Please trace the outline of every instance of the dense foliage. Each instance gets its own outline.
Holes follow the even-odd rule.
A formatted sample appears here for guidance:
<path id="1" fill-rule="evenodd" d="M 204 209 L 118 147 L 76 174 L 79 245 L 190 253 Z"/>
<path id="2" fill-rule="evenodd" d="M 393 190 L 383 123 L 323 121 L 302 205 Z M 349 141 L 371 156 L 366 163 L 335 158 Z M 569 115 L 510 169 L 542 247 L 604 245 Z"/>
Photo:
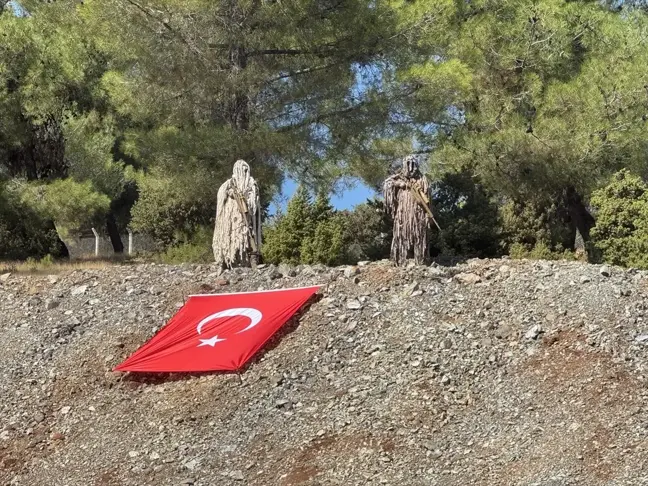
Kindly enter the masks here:
<path id="1" fill-rule="evenodd" d="M 347 251 L 349 240 L 348 222 L 342 213 L 335 212 L 331 206 L 327 196 L 321 192 L 314 202 L 305 187 L 300 187 L 287 205 L 286 213 L 277 215 L 274 222 L 266 227 L 264 231 L 263 260 L 269 263 L 310 264 L 318 263 L 328 265 L 335 265 L 344 263 L 348 260 Z"/>
<path id="2" fill-rule="evenodd" d="M 594 245 L 601 253 L 605 261 L 619 265 L 643 268 L 648 268 L 648 185 L 640 178 L 631 174 L 627 170 L 623 170 L 613 176 L 609 184 L 593 193 L 592 202 L 597 210 L 597 224 L 594 228 L 592 234 Z"/>
<path id="3" fill-rule="evenodd" d="M 30 257 L 39 259 L 48 255 L 58 256 L 63 254 L 62 244 L 57 236 L 55 228 L 39 214 L 26 205 L 21 203 L 16 189 L 5 183 L 0 183 L 0 260 L 25 260 Z"/>
<path id="4" fill-rule="evenodd" d="M 283 215 L 265 224 L 267 261 L 336 263 L 388 257 L 391 225 L 376 199 L 341 213 L 328 204 L 328 189 L 348 177 L 357 177 L 377 190 L 393 164 L 412 151 L 427 156 L 427 172 L 434 185 L 433 204 L 443 231 L 432 230 L 432 254 L 452 256 L 566 257 L 584 247 L 590 258 L 643 267 L 640 200 L 626 196 L 623 187 L 640 187 L 648 173 L 648 10 L 644 2 L 572 0 L 377 0 L 282 0 L 110 0 L 0 1 L 0 259 L 65 255 L 62 243 L 94 227 L 109 237 L 116 253 L 124 250 L 120 235 L 127 227 L 151 235 L 168 260 L 209 259 L 209 235 L 215 212 L 216 193 L 238 157 L 248 161 L 259 184 L 265 211 L 288 176 L 303 185 Z"/>
<path id="5" fill-rule="evenodd" d="M 448 173 L 436 183 L 433 189 L 433 208 L 442 231 L 433 227 L 431 243 L 434 253 L 450 256 L 479 257 L 491 257 L 499 255 L 502 251 L 500 245 L 502 229 L 498 207 L 495 203 L 494 199 L 474 177 L 470 172 L 465 170 L 458 173 Z"/>
<path id="6" fill-rule="evenodd" d="M 347 219 L 348 242 L 347 251 L 348 259 L 353 263 L 360 261 L 385 259 L 389 257 L 392 237 L 392 222 L 385 212 L 383 201 L 377 199 L 373 199 L 358 205 L 351 211 L 342 213 Z"/>

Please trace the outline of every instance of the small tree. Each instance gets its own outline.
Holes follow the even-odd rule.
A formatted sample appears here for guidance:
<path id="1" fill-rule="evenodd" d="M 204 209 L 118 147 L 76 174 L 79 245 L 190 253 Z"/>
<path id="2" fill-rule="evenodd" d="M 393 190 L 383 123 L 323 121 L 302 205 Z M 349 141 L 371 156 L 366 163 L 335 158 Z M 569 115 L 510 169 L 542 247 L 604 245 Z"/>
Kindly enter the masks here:
<path id="1" fill-rule="evenodd" d="M 326 194 L 321 191 L 314 203 L 305 187 L 300 187 L 288 204 L 285 214 L 278 217 L 275 223 L 266 227 L 264 233 L 264 243 L 262 250 L 265 261 L 276 264 L 287 263 L 295 265 L 300 263 L 311 264 L 339 265 L 346 261 L 346 251 L 348 244 L 347 221 L 343 214 L 334 211 Z"/>
<path id="2" fill-rule="evenodd" d="M 592 203 L 597 210 L 597 223 L 592 232 L 592 242 L 601 255 L 603 260 L 611 264 L 641 268 L 648 268 L 648 185 L 639 177 L 624 169 L 614 175 L 610 183 L 605 187 L 594 192 L 592 196 Z"/>
<path id="3" fill-rule="evenodd" d="M 335 211 L 326 192 L 320 191 L 317 197 L 313 203 L 310 208 L 310 212 L 312 223 L 315 227 L 321 223 L 330 219 L 334 215 Z"/>
<path id="4" fill-rule="evenodd" d="M 300 186 L 287 205 L 286 213 L 278 216 L 275 222 L 265 228 L 262 249 L 263 257 L 265 261 L 276 264 L 284 262 L 295 265 L 301 263 L 301 250 L 303 242 L 314 230 L 313 226 L 311 206 L 312 202 L 307 190 Z"/>
<path id="5" fill-rule="evenodd" d="M 348 240 L 347 235 L 348 219 L 342 214 L 338 213 L 330 216 L 322 220 L 316 225 L 314 233 L 306 238 L 302 244 L 301 251 L 302 263 L 309 264 L 319 263 L 330 266 L 340 265 L 348 261 L 347 254 Z"/>

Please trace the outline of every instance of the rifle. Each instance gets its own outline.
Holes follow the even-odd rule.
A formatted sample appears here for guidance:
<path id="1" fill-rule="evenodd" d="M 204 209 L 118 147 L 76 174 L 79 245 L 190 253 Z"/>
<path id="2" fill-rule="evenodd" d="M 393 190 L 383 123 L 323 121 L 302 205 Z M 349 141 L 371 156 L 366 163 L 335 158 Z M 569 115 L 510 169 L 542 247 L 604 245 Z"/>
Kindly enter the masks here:
<path id="1" fill-rule="evenodd" d="M 407 186 L 410 191 L 415 199 L 425 210 L 440 232 L 441 229 L 429 207 L 429 198 L 418 187 L 414 187 L 414 184 L 407 182 Z"/>

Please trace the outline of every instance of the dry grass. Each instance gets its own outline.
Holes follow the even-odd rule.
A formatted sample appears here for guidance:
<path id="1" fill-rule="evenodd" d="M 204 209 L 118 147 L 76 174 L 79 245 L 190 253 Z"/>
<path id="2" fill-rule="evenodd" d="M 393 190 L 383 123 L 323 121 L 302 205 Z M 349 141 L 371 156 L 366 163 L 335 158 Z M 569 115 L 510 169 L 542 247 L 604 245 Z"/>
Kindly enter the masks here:
<path id="1" fill-rule="evenodd" d="M 52 274 L 63 273 L 77 270 L 102 269 L 111 266 L 124 264 L 133 262 L 134 261 L 126 257 L 114 257 L 112 258 L 94 258 L 70 261 L 66 260 L 56 261 L 50 259 L 21 261 L 19 262 L 0 262 L 0 274 L 9 272 L 16 274 Z"/>

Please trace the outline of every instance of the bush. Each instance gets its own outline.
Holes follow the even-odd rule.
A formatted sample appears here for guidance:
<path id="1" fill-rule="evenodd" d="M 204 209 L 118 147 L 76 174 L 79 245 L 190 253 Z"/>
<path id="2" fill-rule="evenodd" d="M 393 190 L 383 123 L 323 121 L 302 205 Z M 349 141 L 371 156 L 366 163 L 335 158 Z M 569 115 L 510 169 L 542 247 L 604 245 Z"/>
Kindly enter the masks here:
<path id="1" fill-rule="evenodd" d="M 561 250 L 559 247 L 554 249 L 549 248 L 546 243 L 542 242 L 535 243 L 534 247 L 529 250 L 526 246 L 520 243 L 514 243 L 509 249 L 509 254 L 511 258 L 516 259 L 549 260 L 575 260 L 575 253 L 568 250 Z"/>
<path id="2" fill-rule="evenodd" d="M 543 259 L 559 259 L 565 257 L 571 258 L 567 251 L 573 236 L 563 210 L 556 205 L 540 205 L 529 202 L 508 201 L 500 207 L 499 211 L 502 228 L 501 239 L 502 250 L 513 257 L 524 258 L 536 258 L 540 255 L 544 255 Z"/>
<path id="3" fill-rule="evenodd" d="M 475 179 L 469 169 L 461 172 L 446 174 L 440 181 L 433 185 L 433 195 L 432 199 L 434 216 L 442 230 L 440 232 L 434 225 L 432 229 L 431 246 L 433 254 L 440 254 L 450 256 L 460 256 L 481 258 L 497 256 L 501 251 L 500 239 L 501 225 L 498 207 L 493 201 L 492 197 Z"/>
<path id="4" fill-rule="evenodd" d="M 202 227 L 197 230 L 191 238 L 185 241 L 181 241 L 159 253 L 156 259 L 166 264 L 197 263 L 209 263 L 213 261 L 212 242 L 212 232 L 210 228 L 206 227 Z"/>
<path id="5" fill-rule="evenodd" d="M 192 184 L 191 180 L 183 180 L 155 174 L 143 175 L 139 173 L 136 177 L 138 188 L 139 196 L 131 211 L 132 216 L 131 225 L 133 229 L 151 236 L 160 250 L 175 246 L 183 245 L 204 227 L 209 226 L 213 221 L 216 209 L 216 195 L 218 188 L 208 176 L 203 177 L 214 187 L 206 188 L 200 186 L 206 182 Z"/>
<path id="6" fill-rule="evenodd" d="M 65 254 L 65 248 L 60 240 L 52 223 L 38 213 L 31 207 L 21 202 L 18 190 L 0 182 L 0 260 L 24 260 L 30 257 L 40 259 L 50 254 L 57 257 Z"/>
<path id="7" fill-rule="evenodd" d="M 605 262 L 616 265 L 648 269 L 648 187 L 642 179 L 626 170 L 622 170 L 613 176 L 609 184 L 605 187 L 594 192 L 592 196 L 592 203 L 597 210 L 597 222 L 591 232 L 592 244 Z"/>
<path id="8" fill-rule="evenodd" d="M 344 215 L 333 210 L 326 195 L 321 193 L 314 203 L 306 189 L 301 186 L 288 204 L 285 214 L 280 215 L 270 224 L 264 228 L 264 242 L 262 248 L 262 253 L 264 261 L 275 264 L 285 263 L 296 265 L 301 263 L 308 264 L 318 263 L 328 265 L 337 265 L 347 262 L 346 249 L 348 245 L 348 223 Z"/>
<path id="9" fill-rule="evenodd" d="M 159 261 L 166 264 L 199 263 L 209 263 L 213 261 L 213 254 L 211 249 L 203 247 L 205 246 L 189 243 L 185 243 L 167 248 L 164 252 L 159 255 Z"/>
<path id="10" fill-rule="evenodd" d="M 20 267 L 23 271 L 33 272 L 49 268 L 53 266 L 55 262 L 53 257 L 51 255 L 47 255 L 39 260 L 32 257 L 28 257 L 25 261 Z"/>

